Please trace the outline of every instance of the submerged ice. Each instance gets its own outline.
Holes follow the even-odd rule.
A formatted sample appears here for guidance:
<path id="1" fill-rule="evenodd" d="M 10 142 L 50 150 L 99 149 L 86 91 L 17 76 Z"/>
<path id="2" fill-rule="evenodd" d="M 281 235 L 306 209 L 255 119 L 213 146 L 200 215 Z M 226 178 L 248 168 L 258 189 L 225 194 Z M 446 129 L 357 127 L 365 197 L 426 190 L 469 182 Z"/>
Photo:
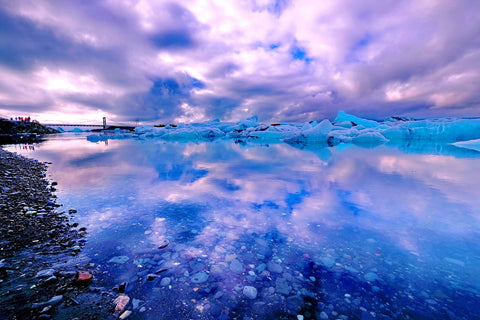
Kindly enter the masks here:
<path id="1" fill-rule="evenodd" d="M 291 144 L 300 144 L 304 145 L 319 144 L 330 146 L 338 145 L 342 143 L 350 143 L 362 146 L 374 146 L 387 143 L 392 144 L 412 143 L 432 141 L 444 143 L 452 143 L 456 146 L 471 149 L 478 151 L 478 143 L 474 141 L 480 138 L 480 119 L 468 119 L 448 118 L 424 120 L 419 120 L 397 117 L 392 117 L 382 121 L 377 121 L 365 119 L 340 111 L 333 122 L 326 119 L 320 122 L 312 121 L 299 124 L 289 124 L 285 123 L 267 124 L 259 122 L 257 117 L 253 117 L 234 123 L 226 123 L 216 120 L 200 123 L 184 124 L 161 126 L 142 126 L 135 129 L 134 133 L 118 131 L 91 135 L 86 138 L 90 141 L 95 142 L 110 139 L 126 139 L 130 138 L 145 139 L 159 139 L 173 141 L 188 141 L 211 140 L 218 138 L 225 138 L 253 142 L 257 141 L 265 143 L 274 142 L 285 142 Z M 473 140 L 473 142 L 465 144 L 461 142 Z"/>

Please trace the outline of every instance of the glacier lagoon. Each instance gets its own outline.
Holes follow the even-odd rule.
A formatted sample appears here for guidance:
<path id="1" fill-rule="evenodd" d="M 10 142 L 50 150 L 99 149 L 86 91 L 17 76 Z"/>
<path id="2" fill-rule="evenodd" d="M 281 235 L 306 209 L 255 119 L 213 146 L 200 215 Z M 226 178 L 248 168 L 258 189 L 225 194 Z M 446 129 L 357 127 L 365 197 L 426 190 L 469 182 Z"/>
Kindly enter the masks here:
<path id="1" fill-rule="evenodd" d="M 123 285 L 131 300 L 132 319 L 325 319 L 473 319 L 479 318 L 480 291 L 480 152 L 469 146 L 463 148 L 451 143 L 420 140 L 387 143 L 374 134 L 355 144 L 352 140 L 331 144 L 309 143 L 307 134 L 299 139 L 292 135 L 297 141 L 291 144 L 265 139 L 250 140 L 241 135 L 235 139 L 192 140 L 192 136 L 163 139 L 132 139 L 129 134 L 112 133 L 109 137 L 86 140 L 87 134 L 62 134 L 35 146 L 35 150 L 11 146 L 6 149 L 52 163 L 49 169 L 50 178 L 58 182 L 58 202 L 69 208 L 78 209 L 74 221 L 87 228 L 88 234 L 80 256 L 95 264 L 93 285 L 108 290 Z M 302 128 L 318 137 L 312 128 Z M 164 130 L 143 128 L 148 132 Z"/>

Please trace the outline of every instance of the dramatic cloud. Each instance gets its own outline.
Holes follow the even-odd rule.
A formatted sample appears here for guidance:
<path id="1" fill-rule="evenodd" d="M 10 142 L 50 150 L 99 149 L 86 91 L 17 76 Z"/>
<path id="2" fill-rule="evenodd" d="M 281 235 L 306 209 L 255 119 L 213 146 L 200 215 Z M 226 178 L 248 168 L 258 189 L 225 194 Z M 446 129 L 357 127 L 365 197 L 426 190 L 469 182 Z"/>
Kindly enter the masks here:
<path id="1" fill-rule="evenodd" d="M 257 0 L 241 1 L 206 0 L 158 1 L 137 0 L 71 1 L 0 1 L 0 115 L 6 117 L 27 114 L 45 121 L 72 117 L 85 121 L 98 120 L 104 115 L 115 121 L 199 121 L 216 118 L 227 121 L 258 115 L 261 121 L 300 121 L 333 117 L 339 109 L 366 117 L 379 118 L 395 114 L 421 117 L 436 116 L 480 116 L 480 2 L 475 0 L 359 1 L 352 0 L 320 1 Z"/>

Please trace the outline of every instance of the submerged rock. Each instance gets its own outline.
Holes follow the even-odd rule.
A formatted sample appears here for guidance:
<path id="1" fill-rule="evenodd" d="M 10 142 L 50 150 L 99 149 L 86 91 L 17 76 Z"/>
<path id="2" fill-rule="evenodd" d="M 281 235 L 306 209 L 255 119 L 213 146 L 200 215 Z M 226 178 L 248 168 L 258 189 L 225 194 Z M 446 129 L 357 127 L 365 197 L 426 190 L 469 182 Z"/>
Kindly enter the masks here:
<path id="1" fill-rule="evenodd" d="M 129 260 L 129 257 L 127 256 L 116 256 L 112 258 L 108 261 L 108 263 L 112 263 L 123 264 Z"/>
<path id="2" fill-rule="evenodd" d="M 257 289 L 255 287 L 251 286 L 245 286 L 243 289 L 243 293 L 247 298 L 251 299 L 255 299 L 257 296 Z"/>
<path id="3" fill-rule="evenodd" d="M 201 283 L 206 282 L 209 276 L 208 274 L 202 271 L 195 274 L 191 277 L 191 281 L 194 283 Z"/>

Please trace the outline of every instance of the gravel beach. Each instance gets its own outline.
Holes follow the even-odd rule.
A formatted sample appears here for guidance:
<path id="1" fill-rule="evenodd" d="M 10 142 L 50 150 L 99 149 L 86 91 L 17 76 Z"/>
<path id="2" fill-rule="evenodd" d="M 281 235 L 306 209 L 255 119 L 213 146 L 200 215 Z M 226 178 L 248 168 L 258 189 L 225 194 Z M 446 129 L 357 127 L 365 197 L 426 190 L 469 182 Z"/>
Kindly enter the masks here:
<path id="1" fill-rule="evenodd" d="M 14 154 L 0 148 L 0 302 L 0 319 L 107 319 L 112 315 L 109 310 L 112 299 L 108 294 L 96 292 L 89 287 L 94 279 L 94 267 L 89 258 L 81 253 L 81 248 L 85 241 L 86 229 L 74 223 L 70 223 L 70 216 L 76 213 L 75 209 L 65 209 L 56 203 L 54 194 L 56 183 L 46 179 L 47 164 L 43 163 Z"/>

